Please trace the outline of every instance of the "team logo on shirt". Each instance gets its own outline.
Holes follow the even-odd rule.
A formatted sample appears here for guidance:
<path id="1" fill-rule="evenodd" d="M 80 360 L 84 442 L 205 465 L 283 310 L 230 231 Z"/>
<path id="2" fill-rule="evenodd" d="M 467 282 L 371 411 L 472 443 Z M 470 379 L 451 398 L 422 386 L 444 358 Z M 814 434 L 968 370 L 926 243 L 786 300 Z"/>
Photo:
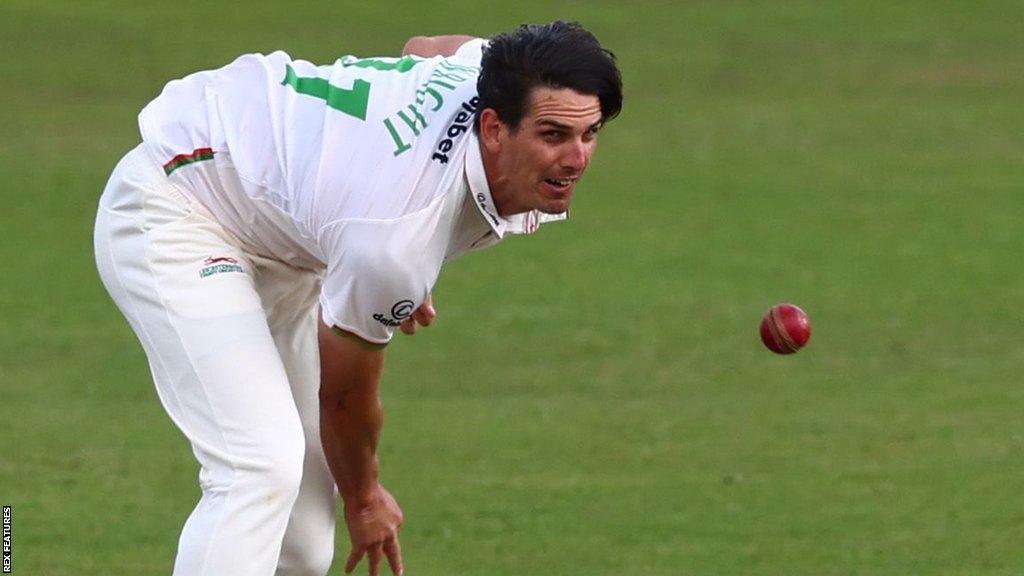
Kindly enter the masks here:
<path id="1" fill-rule="evenodd" d="M 203 267 L 199 272 L 200 278 L 205 278 L 215 274 L 230 272 L 235 272 L 244 273 L 243 268 L 239 265 L 237 260 L 233 258 L 224 256 L 210 256 L 204 260 Z"/>
<path id="2" fill-rule="evenodd" d="M 400 326 L 401 322 L 411 316 L 415 308 L 415 303 L 411 300 L 401 300 L 392 307 L 389 317 L 381 313 L 376 313 L 372 315 L 373 319 L 386 326 L 392 327 L 396 327 Z"/>

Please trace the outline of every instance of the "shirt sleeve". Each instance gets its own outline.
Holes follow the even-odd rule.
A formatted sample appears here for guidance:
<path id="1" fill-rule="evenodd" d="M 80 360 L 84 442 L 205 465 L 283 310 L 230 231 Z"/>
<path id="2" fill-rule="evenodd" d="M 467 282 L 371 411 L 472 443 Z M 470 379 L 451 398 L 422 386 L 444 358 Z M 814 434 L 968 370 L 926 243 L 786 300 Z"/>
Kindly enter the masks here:
<path id="1" fill-rule="evenodd" d="M 466 64 L 474 66 L 479 66 L 482 56 L 482 49 L 488 43 L 488 39 L 476 38 L 465 43 L 458 48 L 451 58 L 462 64 Z"/>
<path id="2" fill-rule="evenodd" d="M 437 274 L 423 267 L 414 251 L 417 244 L 402 236 L 403 229 L 387 222 L 365 221 L 347 221 L 329 225 L 321 232 L 321 241 L 329 256 L 320 299 L 322 319 L 326 325 L 339 328 L 375 344 L 384 344 L 390 341 L 396 328 L 417 309 L 429 293 Z"/>

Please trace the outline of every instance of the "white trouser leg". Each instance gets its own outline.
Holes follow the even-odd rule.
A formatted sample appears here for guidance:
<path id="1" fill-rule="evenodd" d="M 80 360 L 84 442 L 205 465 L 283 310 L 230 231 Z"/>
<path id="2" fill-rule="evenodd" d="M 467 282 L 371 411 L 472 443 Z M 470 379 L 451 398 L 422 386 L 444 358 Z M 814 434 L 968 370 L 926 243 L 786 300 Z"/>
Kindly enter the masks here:
<path id="1" fill-rule="evenodd" d="M 319 356 L 317 336 L 319 277 L 313 273 L 298 271 L 282 263 L 257 257 L 253 259 L 256 266 L 258 287 L 274 340 L 285 366 L 305 438 L 305 455 L 300 489 L 288 523 L 275 576 L 322 576 L 327 573 L 333 558 L 338 497 L 334 480 L 329 470 L 322 448 L 319 432 Z"/>
<path id="2" fill-rule="evenodd" d="M 204 494 L 182 530 L 174 576 L 270 576 L 274 573 L 302 475 L 306 440 L 285 367 L 268 324 L 252 274 L 253 264 L 220 227 L 168 183 L 159 169 L 139 148 L 125 157 L 114 172 L 101 201 L 95 235 L 97 262 L 104 284 L 142 342 L 148 356 L 158 394 L 169 416 L 188 438 L 201 465 L 200 482 Z M 203 276 L 209 257 L 224 258 L 214 273 Z"/>

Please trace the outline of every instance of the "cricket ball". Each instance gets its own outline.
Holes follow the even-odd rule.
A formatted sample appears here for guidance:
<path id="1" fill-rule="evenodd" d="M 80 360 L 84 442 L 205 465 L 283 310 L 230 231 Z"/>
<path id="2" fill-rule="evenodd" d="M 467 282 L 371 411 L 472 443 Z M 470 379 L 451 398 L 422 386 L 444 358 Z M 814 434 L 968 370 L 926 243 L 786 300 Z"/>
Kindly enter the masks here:
<path id="1" fill-rule="evenodd" d="M 803 310 L 792 304 L 785 303 L 772 306 L 762 319 L 760 326 L 760 335 L 765 346 L 770 350 L 778 354 L 793 354 L 805 346 L 810 338 L 811 332 L 811 327 L 809 318 Z"/>

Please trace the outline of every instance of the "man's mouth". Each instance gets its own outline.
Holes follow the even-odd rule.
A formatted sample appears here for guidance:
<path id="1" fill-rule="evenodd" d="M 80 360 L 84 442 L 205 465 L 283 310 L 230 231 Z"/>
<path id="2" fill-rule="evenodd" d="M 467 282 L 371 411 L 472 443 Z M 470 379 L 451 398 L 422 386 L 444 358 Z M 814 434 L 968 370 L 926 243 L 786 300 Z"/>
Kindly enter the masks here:
<path id="1" fill-rule="evenodd" d="M 564 178 L 562 179 L 550 178 L 543 180 L 553 188 L 560 191 L 566 191 L 578 180 L 578 176 L 573 178 Z"/>

